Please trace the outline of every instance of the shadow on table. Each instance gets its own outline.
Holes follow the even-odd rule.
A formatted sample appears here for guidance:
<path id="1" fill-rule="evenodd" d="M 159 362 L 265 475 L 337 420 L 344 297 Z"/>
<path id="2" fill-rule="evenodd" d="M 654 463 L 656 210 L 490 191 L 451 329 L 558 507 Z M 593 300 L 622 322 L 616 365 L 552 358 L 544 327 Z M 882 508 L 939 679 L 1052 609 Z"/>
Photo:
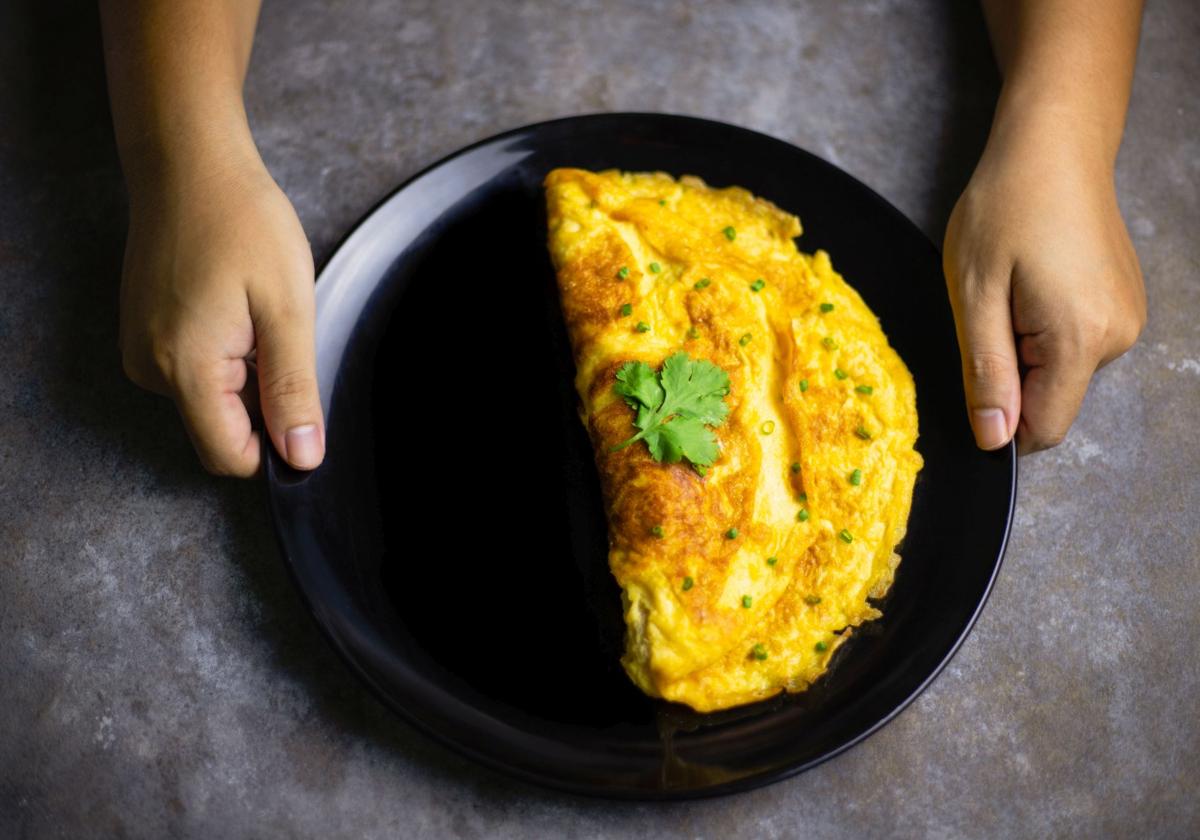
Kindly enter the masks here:
<path id="1" fill-rule="evenodd" d="M 954 205 L 969 180 L 986 142 L 1000 83 L 981 10 L 977 3 L 945 3 L 940 10 L 945 16 L 943 28 L 948 38 L 946 48 L 950 69 L 946 93 L 948 102 L 947 115 L 938 132 L 939 164 L 935 175 L 936 181 L 926 195 L 926 206 L 922 208 L 919 221 L 940 248 L 942 234 Z"/>
<path id="2" fill-rule="evenodd" d="M 30 1 L 7 6 L 0 19 L 17 48 L 0 57 L 0 67 L 19 97 L 4 106 L 5 135 L 0 142 L 4 176 L 11 188 L 29 196 L 27 224 L 46 241 L 61 243 L 54 257 L 29 266 L 29 275 L 45 285 L 36 304 L 51 316 L 46 342 L 7 362 L 39 374 L 61 418 L 119 462 L 131 461 L 147 467 L 157 483 L 146 492 L 184 493 L 217 485 L 230 543 L 223 547 L 240 566 L 263 612 L 261 626 L 282 672 L 301 683 L 325 718 L 347 734 L 404 754 L 446 785 L 465 784 L 502 812 L 512 799 L 574 800 L 583 807 L 613 809 L 613 803 L 555 793 L 501 776 L 442 748 L 397 718 L 359 683 L 322 637 L 278 559 L 261 484 L 211 479 L 200 471 L 174 407 L 167 400 L 140 391 L 123 378 L 117 347 L 117 288 L 125 229 L 126 208 L 107 105 L 95 2 L 43 5 Z M 938 137 L 944 162 L 922 219 L 940 231 L 985 142 L 997 81 L 983 23 L 975 4 L 944 4 L 957 82 L 947 93 L 952 103 Z M 630 815 L 649 806 L 629 804 Z"/>

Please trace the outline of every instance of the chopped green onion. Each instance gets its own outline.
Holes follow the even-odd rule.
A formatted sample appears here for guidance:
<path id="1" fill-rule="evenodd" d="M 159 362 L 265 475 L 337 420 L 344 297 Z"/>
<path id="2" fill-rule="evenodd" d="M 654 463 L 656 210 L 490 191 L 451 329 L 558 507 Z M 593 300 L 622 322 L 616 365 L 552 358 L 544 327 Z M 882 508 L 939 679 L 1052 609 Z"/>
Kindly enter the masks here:
<path id="1" fill-rule="evenodd" d="M 665 206 L 667 202 L 666 201 L 665 199 L 660 199 L 657 203 L 661 206 Z"/>
<path id="2" fill-rule="evenodd" d="M 761 278 L 758 278 L 750 284 L 750 289 L 756 292 L 760 291 L 765 285 L 765 281 Z"/>
<path id="3" fill-rule="evenodd" d="M 764 422 L 761 426 L 761 432 L 767 435 L 772 434 L 775 428 L 775 424 L 774 421 L 769 420 Z"/>
<path id="4" fill-rule="evenodd" d="M 659 525 L 654 525 L 650 530 L 652 535 L 658 538 L 662 538 L 665 532 L 663 526 Z"/>
<path id="5" fill-rule="evenodd" d="M 661 266 L 656 262 L 651 262 L 649 265 L 649 270 L 653 273 L 661 273 Z"/>
<path id="6" fill-rule="evenodd" d="M 809 520 L 810 516 L 809 511 L 805 508 L 801 508 L 797 515 L 797 520 L 801 522 L 805 522 Z"/>
<path id="7" fill-rule="evenodd" d="M 860 425 L 855 431 L 856 436 L 863 440 L 870 440 L 872 436 L 866 428 Z"/>
<path id="8" fill-rule="evenodd" d="M 621 316 L 627 316 L 631 315 L 632 311 L 632 307 L 631 303 L 624 303 L 620 308 L 620 312 Z"/>
<path id="9" fill-rule="evenodd" d="M 688 591 L 693 587 L 694 583 L 693 579 L 689 576 L 684 578 L 682 584 L 682 591 Z"/>
<path id="10" fill-rule="evenodd" d="M 801 392 L 805 392 L 808 390 L 809 384 L 807 379 L 802 379 L 799 383 L 799 389 Z"/>
<path id="11" fill-rule="evenodd" d="M 834 305 L 832 303 L 824 302 L 820 304 L 820 311 L 823 313 L 828 313 L 834 309 Z"/>
<path id="12" fill-rule="evenodd" d="M 644 321 L 639 321 L 635 328 L 639 332 L 646 332 L 650 330 L 650 326 Z"/>
<path id="13" fill-rule="evenodd" d="M 800 462 L 793 462 L 790 468 L 792 473 L 798 473 L 802 470 Z"/>
<path id="14" fill-rule="evenodd" d="M 739 345 L 744 346 L 749 343 L 752 339 L 752 333 L 746 333 L 739 338 Z"/>
<path id="15" fill-rule="evenodd" d="M 821 603 L 821 597 L 817 595 L 808 595 L 804 597 L 805 603 L 809 605 L 816 605 Z"/>
<path id="16" fill-rule="evenodd" d="M 801 492 L 797 497 L 799 502 L 803 503 L 807 503 L 807 493 Z"/>
<path id="17" fill-rule="evenodd" d="M 698 338 L 700 334 L 696 327 L 692 325 L 689 329 L 686 334 L 689 339 L 694 339 Z"/>
<path id="18" fill-rule="evenodd" d="M 854 486 L 858 486 L 861 485 L 862 479 L 862 470 L 855 468 L 849 476 L 849 483 Z"/>
<path id="19" fill-rule="evenodd" d="M 775 556 L 770 556 L 766 561 L 769 566 L 775 566 L 779 559 Z"/>
<path id="20" fill-rule="evenodd" d="M 839 533 L 839 538 L 843 541 L 848 544 L 853 542 L 853 537 L 851 533 L 846 529 L 842 529 Z"/>
<path id="21" fill-rule="evenodd" d="M 725 236 L 729 241 L 733 241 L 736 236 L 736 230 L 731 226 L 727 226 L 722 231 Z"/>
<path id="22" fill-rule="evenodd" d="M 835 377 L 840 380 L 843 380 L 847 378 L 848 374 L 840 368 L 835 368 L 834 373 Z"/>
<path id="23" fill-rule="evenodd" d="M 711 278 L 705 277 L 697 281 L 694 285 L 694 289 L 698 291 L 703 289 L 707 287 L 711 282 Z"/>
<path id="24" fill-rule="evenodd" d="M 831 336 L 827 336 L 822 339 L 822 344 L 828 349 L 836 349 L 838 346 L 835 340 Z"/>
<path id="25" fill-rule="evenodd" d="M 873 387 L 868 385 L 859 385 L 854 389 L 858 392 L 864 394 L 869 395 L 873 393 Z"/>
<path id="26" fill-rule="evenodd" d="M 815 644 L 814 648 L 818 653 L 825 652 L 828 648 L 827 643 L 823 641 L 819 641 Z"/>
<path id="27" fill-rule="evenodd" d="M 617 273 L 617 277 L 622 280 L 627 279 L 629 275 L 629 268 L 626 266 L 622 266 Z"/>
<path id="28" fill-rule="evenodd" d="M 752 603 L 752 598 L 748 595 L 744 595 L 741 600 L 742 608 L 750 608 Z"/>
<path id="29" fill-rule="evenodd" d="M 730 527 L 725 533 L 726 538 L 732 540 L 738 538 L 739 532 L 736 527 Z"/>
<path id="30" fill-rule="evenodd" d="M 760 643 L 754 645 L 752 649 L 753 657 L 760 661 L 767 659 L 768 654 L 764 646 Z"/>

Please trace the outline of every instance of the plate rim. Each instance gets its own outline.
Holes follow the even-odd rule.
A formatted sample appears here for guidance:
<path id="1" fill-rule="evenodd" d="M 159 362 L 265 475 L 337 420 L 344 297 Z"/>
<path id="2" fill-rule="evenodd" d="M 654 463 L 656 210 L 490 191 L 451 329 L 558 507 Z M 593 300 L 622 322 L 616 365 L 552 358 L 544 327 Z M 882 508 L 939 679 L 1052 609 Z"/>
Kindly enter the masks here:
<path id="1" fill-rule="evenodd" d="M 809 760 L 700 788 L 598 788 L 523 769 L 450 737 L 398 702 L 384 689 L 328 627 L 299 574 L 283 533 L 282 499 L 278 488 L 281 472 L 292 470 L 272 446 L 268 446 L 264 467 L 265 500 L 277 546 L 291 580 L 312 620 L 342 661 L 384 706 L 428 738 L 508 779 L 516 779 L 546 789 L 605 800 L 663 802 L 715 798 L 763 787 L 798 775 L 840 755 L 865 741 L 905 711 L 946 668 L 973 630 L 990 597 L 1001 570 L 1011 536 L 1018 486 L 1018 458 L 1014 439 L 996 452 L 1005 454 L 1010 474 L 1007 509 L 1000 543 L 982 594 L 952 645 L 928 675 L 889 712 L 846 742 Z M 341 236 L 323 260 L 314 280 L 314 297 L 333 260 L 379 210 L 424 176 L 483 146 L 559 124 L 607 119 L 673 120 L 722 128 L 768 140 L 834 169 L 866 191 L 883 208 L 918 235 L 940 257 L 942 252 L 921 228 L 879 192 L 843 168 L 802 147 L 766 132 L 724 121 L 682 113 L 645 111 L 586 111 L 520 125 L 476 140 L 452 151 L 414 172 L 368 207 Z M 322 404 L 323 413 L 327 418 L 329 405 Z M 330 382 L 329 399 L 332 403 L 333 386 Z"/>

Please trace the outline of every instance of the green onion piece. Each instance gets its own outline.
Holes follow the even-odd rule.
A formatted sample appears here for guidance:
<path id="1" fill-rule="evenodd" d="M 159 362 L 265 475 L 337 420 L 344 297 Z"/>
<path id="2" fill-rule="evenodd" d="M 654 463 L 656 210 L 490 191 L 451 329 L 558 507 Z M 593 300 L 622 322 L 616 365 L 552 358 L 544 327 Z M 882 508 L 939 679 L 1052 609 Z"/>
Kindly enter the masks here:
<path id="1" fill-rule="evenodd" d="M 694 583 L 693 579 L 689 576 L 684 578 L 682 584 L 682 591 L 688 591 L 693 587 Z"/>
<path id="2" fill-rule="evenodd" d="M 816 595 L 807 595 L 804 599 L 805 603 L 809 605 L 816 605 L 821 603 L 821 597 Z"/>
<path id="3" fill-rule="evenodd" d="M 797 520 L 801 522 L 805 522 L 809 520 L 810 516 L 809 511 L 805 508 L 801 508 L 797 515 Z"/>
<path id="4" fill-rule="evenodd" d="M 873 393 L 873 387 L 868 385 L 858 385 L 855 390 L 860 393 L 864 394 L 869 395 Z"/>
<path id="5" fill-rule="evenodd" d="M 621 316 L 627 316 L 631 315 L 632 311 L 632 307 L 631 303 L 624 303 L 620 308 L 620 312 Z"/>
<path id="6" fill-rule="evenodd" d="M 689 329 L 686 334 L 689 339 L 694 339 L 698 338 L 700 334 L 696 327 L 692 325 Z"/>
<path id="7" fill-rule="evenodd" d="M 661 266 L 656 262 L 651 262 L 649 265 L 649 270 L 653 273 L 661 273 Z"/>
<path id="8" fill-rule="evenodd" d="M 775 424 L 774 421 L 768 420 L 763 423 L 761 427 L 761 432 L 767 435 L 772 434 L 775 428 Z"/>
<path id="9" fill-rule="evenodd" d="M 807 503 L 807 493 L 801 492 L 798 497 L 798 501 L 802 503 Z"/>
<path id="10" fill-rule="evenodd" d="M 626 266 L 622 266 L 617 273 L 617 277 L 622 280 L 627 279 L 629 275 L 629 268 Z"/>
<path id="11" fill-rule="evenodd" d="M 799 383 L 799 389 L 801 392 L 805 392 L 808 390 L 809 384 L 807 379 L 802 379 Z"/>
<path id="12" fill-rule="evenodd" d="M 765 285 L 765 281 L 761 278 L 757 278 L 754 282 L 750 284 L 750 289 L 755 292 L 760 291 Z"/>
<path id="13" fill-rule="evenodd" d="M 855 431 L 856 436 L 863 440 L 870 440 L 872 436 L 866 428 L 860 425 Z"/>
<path id="14" fill-rule="evenodd" d="M 790 468 L 792 473 L 799 473 L 801 470 L 801 466 L 799 462 L 793 462 Z"/>
<path id="15" fill-rule="evenodd" d="M 832 303 L 824 302 L 820 304 L 820 311 L 823 313 L 828 313 L 834 309 L 834 305 Z"/>
<path id="16" fill-rule="evenodd" d="M 711 282 L 711 278 L 705 277 L 697 281 L 694 285 L 694 289 L 698 291 L 703 289 L 707 287 Z"/>
<path id="17" fill-rule="evenodd" d="M 775 556 L 770 556 L 766 561 L 769 566 L 775 566 L 779 559 Z"/>
<path id="18" fill-rule="evenodd" d="M 764 646 L 760 643 L 753 646 L 752 651 L 754 658 L 760 661 L 765 660 L 768 655 Z"/>
<path id="19" fill-rule="evenodd" d="M 853 542 L 853 536 L 847 529 L 843 529 L 839 532 L 839 536 L 841 540 L 848 544 Z"/>
<path id="20" fill-rule="evenodd" d="M 822 641 L 818 641 L 814 647 L 817 652 L 825 652 L 828 648 L 827 642 Z"/>
<path id="21" fill-rule="evenodd" d="M 666 201 L 665 199 L 660 199 L 657 203 L 661 206 L 665 206 L 667 202 Z"/>
<path id="22" fill-rule="evenodd" d="M 665 532 L 663 526 L 659 525 L 654 525 L 650 530 L 651 534 L 657 538 L 662 538 Z"/>
<path id="23" fill-rule="evenodd" d="M 828 349 L 836 349 L 838 346 L 835 340 L 831 336 L 827 336 L 822 339 L 822 344 Z"/>
<path id="24" fill-rule="evenodd" d="M 748 595 L 744 595 L 741 600 L 742 608 L 750 608 L 752 603 L 752 598 Z"/>
<path id="25" fill-rule="evenodd" d="M 739 534 L 738 528 L 732 527 L 725 532 L 726 538 L 732 540 L 737 538 Z"/>
<path id="26" fill-rule="evenodd" d="M 862 479 L 862 470 L 855 468 L 849 476 L 850 485 L 857 486 L 861 485 Z"/>
<path id="27" fill-rule="evenodd" d="M 834 372 L 835 377 L 840 380 L 843 380 L 847 378 L 848 374 L 844 371 L 837 367 Z"/>
<path id="28" fill-rule="evenodd" d="M 635 328 L 639 332 L 647 332 L 650 330 L 650 326 L 644 321 L 639 321 Z"/>
<path id="29" fill-rule="evenodd" d="M 727 226 L 722 231 L 725 236 L 729 241 L 733 241 L 736 237 L 736 230 L 731 226 Z"/>
<path id="30" fill-rule="evenodd" d="M 752 333 L 746 333 L 739 338 L 739 345 L 744 346 L 749 343 L 752 339 Z"/>

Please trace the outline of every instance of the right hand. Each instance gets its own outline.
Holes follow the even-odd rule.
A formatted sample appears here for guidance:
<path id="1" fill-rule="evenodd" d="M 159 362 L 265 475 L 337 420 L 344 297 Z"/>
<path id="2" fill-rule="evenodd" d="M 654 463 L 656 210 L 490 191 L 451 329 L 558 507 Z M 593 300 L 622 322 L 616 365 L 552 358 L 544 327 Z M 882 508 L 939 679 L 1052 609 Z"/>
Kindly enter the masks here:
<path id="1" fill-rule="evenodd" d="M 296 469 L 313 469 L 324 457 L 324 426 L 315 369 L 313 260 L 305 234 L 290 202 L 272 179 L 253 146 L 245 143 L 183 166 L 166 167 L 130 191 L 130 226 L 121 281 L 119 343 L 125 372 L 136 385 L 173 398 L 202 464 L 212 474 L 251 477 L 261 470 L 263 441 L 251 422 L 259 405 L 268 436 L 279 453 Z"/>

